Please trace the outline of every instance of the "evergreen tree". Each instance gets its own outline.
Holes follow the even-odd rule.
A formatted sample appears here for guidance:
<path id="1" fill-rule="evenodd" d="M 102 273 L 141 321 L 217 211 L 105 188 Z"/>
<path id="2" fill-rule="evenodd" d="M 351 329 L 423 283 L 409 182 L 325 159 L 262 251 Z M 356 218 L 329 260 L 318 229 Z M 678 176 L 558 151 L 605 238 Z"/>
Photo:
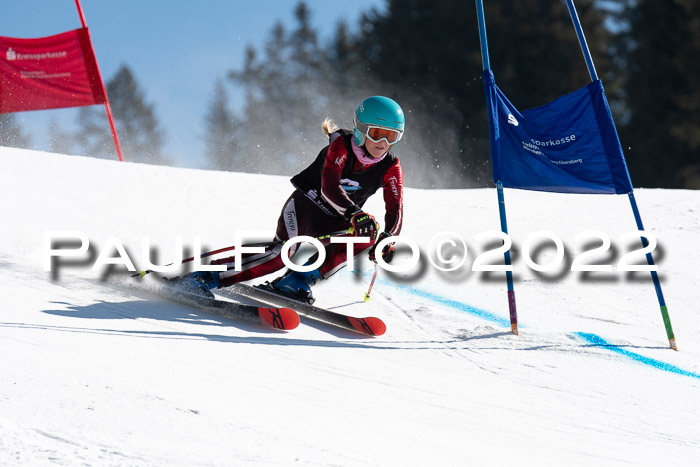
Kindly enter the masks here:
<path id="1" fill-rule="evenodd" d="M 49 124 L 48 132 L 49 136 L 49 147 L 51 152 L 62 154 L 71 154 L 73 143 L 73 136 L 67 131 L 63 130 L 56 119 L 52 119 Z"/>
<path id="2" fill-rule="evenodd" d="M 244 87 L 246 94 L 243 122 L 240 127 L 239 149 L 242 155 L 239 170 L 283 174 L 294 174 L 314 158 L 324 140 L 319 124 L 326 115 L 328 108 L 323 89 L 327 87 L 326 54 L 319 44 L 317 35 L 311 25 L 311 14 L 305 3 L 301 2 L 295 8 L 295 28 L 289 33 L 279 21 L 272 30 L 261 55 L 251 47 L 247 50 L 246 62 L 242 70 L 230 72 L 231 79 Z"/>
<path id="3" fill-rule="evenodd" d="M 130 68 L 123 64 L 106 86 L 116 126 L 125 160 L 133 162 L 142 162 L 156 164 L 165 164 L 169 161 L 162 153 L 163 136 L 156 119 L 153 105 L 146 102 L 144 95 Z M 114 144 L 104 112 L 93 108 L 82 107 L 79 112 L 78 123 L 80 130 L 77 136 L 78 143 L 87 154 L 100 157 L 114 157 Z"/>
<path id="4" fill-rule="evenodd" d="M 114 159 L 116 151 L 108 125 L 108 122 L 103 109 L 99 109 L 92 107 L 80 107 L 78 113 L 76 122 L 78 129 L 74 137 L 79 153 L 90 156 Z"/>
<path id="5" fill-rule="evenodd" d="M 342 127 L 351 128 L 354 108 L 365 97 L 379 94 L 394 98 L 406 112 L 406 135 L 396 151 L 404 166 L 407 186 L 434 188 L 474 186 L 490 186 L 490 160 L 488 146 L 488 128 L 475 4 L 448 0 L 388 0 L 383 12 L 373 9 L 362 15 L 358 32 L 352 33 L 344 21 L 337 25 L 334 38 L 328 45 L 320 44 L 310 24 L 309 10 L 303 2 L 295 7 L 296 27 L 289 34 L 280 23 L 273 29 L 262 55 L 250 47 L 243 70 L 231 73 L 231 78 L 246 89 L 246 106 L 241 127 L 241 151 L 255 163 L 275 163 L 272 167 L 259 164 L 253 169 L 291 174 L 310 161 L 325 141 L 317 130 L 319 122 L 329 115 Z M 587 84 L 589 78 L 566 5 L 559 1 L 524 0 L 517 2 L 493 0 L 488 2 L 486 14 L 492 63 L 499 85 L 519 108 L 523 109 L 542 104 Z M 577 6 L 600 76 L 608 78 L 611 71 L 605 11 L 595 7 L 595 0 L 578 0 Z M 616 89 L 616 81 L 605 81 L 608 94 Z"/>
<path id="6" fill-rule="evenodd" d="M 234 171 L 238 170 L 241 165 L 238 159 L 240 155 L 238 139 L 236 134 L 240 124 L 228 108 L 229 100 L 223 82 L 219 80 L 216 84 L 206 119 L 206 131 L 205 140 L 206 148 L 205 157 L 209 168 Z"/>
<path id="7" fill-rule="evenodd" d="M 446 0 L 388 0 L 385 14 L 372 15 L 362 34 L 368 65 L 386 85 L 392 85 L 395 91 L 391 97 L 408 107 L 406 146 L 423 155 L 443 181 L 440 186 L 490 185 L 490 161 L 488 149 L 488 126 L 483 88 L 481 58 L 475 5 L 471 3 Z M 586 84 L 589 79 L 568 11 L 563 3 L 558 1 L 523 0 L 519 1 L 493 0 L 485 5 L 491 64 L 498 83 L 514 104 L 522 109 L 540 105 Z M 578 0 L 577 6 L 596 63 L 606 75 L 608 59 L 605 49 L 606 35 L 602 11 L 593 8 L 595 2 Z M 424 116 L 413 127 L 409 117 Z M 450 180 L 446 178 L 450 174 L 459 174 L 461 178 Z"/>
<path id="8" fill-rule="evenodd" d="M 0 146 L 4 146 L 22 148 L 30 148 L 32 144 L 31 138 L 25 134 L 15 115 L 13 114 L 0 114 Z"/>
<path id="9" fill-rule="evenodd" d="M 697 86 L 700 75 L 700 4 L 695 0 L 671 0 L 663 2 L 647 0 L 629 0 L 622 16 L 628 20 L 628 27 L 621 35 L 625 75 L 624 86 L 628 118 L 621 127 L 621 139 L 628 150 L 627 157 L 633 182 L 639 186 L 700 188 L 700 91 Z"/>

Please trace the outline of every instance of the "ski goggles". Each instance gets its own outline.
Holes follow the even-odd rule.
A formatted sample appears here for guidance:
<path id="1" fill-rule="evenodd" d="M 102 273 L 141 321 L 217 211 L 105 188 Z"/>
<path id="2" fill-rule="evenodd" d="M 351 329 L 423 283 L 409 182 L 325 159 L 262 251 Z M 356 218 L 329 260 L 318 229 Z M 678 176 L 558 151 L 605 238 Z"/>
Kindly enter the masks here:
<path id="1" fill-rule="evenodd" d="M 375 143 L 379 143 L 383 138 L 389 144 L 395 144 L 401 139 L 403 132 L 398 130 L 381 127 L 373 126 L 368 126 L 365 135 L 368 139 Z"/>

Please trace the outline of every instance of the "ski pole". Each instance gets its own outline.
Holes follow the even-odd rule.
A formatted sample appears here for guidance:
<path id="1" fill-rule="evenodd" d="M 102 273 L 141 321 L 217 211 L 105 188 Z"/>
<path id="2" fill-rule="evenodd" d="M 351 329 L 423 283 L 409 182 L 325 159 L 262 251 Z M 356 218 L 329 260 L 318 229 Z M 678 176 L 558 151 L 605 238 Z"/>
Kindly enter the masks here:
<path id="1" fill-rule="evenodd" d="M 237 246 L 230 246 L 204 253 L 199 256 L 200 259 L 215 255 L 216 254 L 228 251 L 234 250 Z M 245 245 L 245 247 L 257 247 L 261 246 L 264 247 L 273 246 L 280 241 L 272 241 L 268 242 L 263 242 L 255 244 Z M 131 277 L 135 277 L 139 276 L 142 277 L 154 271 L 151 270 L 145 270 L 132 275 Z M 180 264 L 182 264 L 193 261 L 196 257 L 190 257 L 180 261 Z M 171 266 L 176 263 L 170 263 L 164 266 L 166 267 Z"/>
<path id="2" fill-rule="evenodd" d="M 289 240 L 278 240 L 280 239 L 266 242 L 252 243 L 253 244 L 242 245 L 242 247 L 264 247 L 266 248 L 286 243 Z M 354 229 L 350 228 L 348 229 L 334 232 L 315 237 L 314 238 L 318 240 L 323 240 L 338 236 L 341 236 L 347 234 L 354 234 Z M 200 259 L 215 255 L 224 252 L 233 250 L 237 247 L 235 245 L 211 251 L 204 253 L 199 256 Z M 132 275 L 131 277 L 142 277 L 154 271 L 150 270 L 144 270 Z M 180 261 L 180 264 L 182 264 L 193 261 L 196 257 L 190 257 Z M 164 266 L 167 267 L 176 263 L 170 263 Z"/>
<path id="3" fill-rule="evenodd" d="M 365 302 L 369 302 L 371 299 L 370 293 L 371 293 L 373 286 L 377 277 L 378 270 L 378 266 L 376 262 L 375 261 L 374 268 L 374 272 L 373 277 L 369 286 L 369 290 L 365 293 L 364 298 Z"/>

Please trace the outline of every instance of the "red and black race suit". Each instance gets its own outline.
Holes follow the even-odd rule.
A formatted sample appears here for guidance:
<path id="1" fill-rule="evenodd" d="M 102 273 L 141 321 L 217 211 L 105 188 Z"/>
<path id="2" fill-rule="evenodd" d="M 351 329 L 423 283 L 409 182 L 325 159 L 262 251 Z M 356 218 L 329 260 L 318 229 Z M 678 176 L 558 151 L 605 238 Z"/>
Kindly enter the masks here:
<path id="1" fill-rule="evenodd" d="M 363 206 L 369 197 L 383 187 L 386 212 L 383 230 L 397 236 L 401 229 L 403 205 L 403 177 L 399 160 L 394 154 L 389 154 L 376 164 L 363 166 L 352 150 L 352 132 L 348 130 L 340 130 L 331 135 L 331 144 L 320 151 L 317 157 L 311 165 L 291 179 L 292 184 L 328 216 L 344 216 L 347 210 L 352 211 Z"/>

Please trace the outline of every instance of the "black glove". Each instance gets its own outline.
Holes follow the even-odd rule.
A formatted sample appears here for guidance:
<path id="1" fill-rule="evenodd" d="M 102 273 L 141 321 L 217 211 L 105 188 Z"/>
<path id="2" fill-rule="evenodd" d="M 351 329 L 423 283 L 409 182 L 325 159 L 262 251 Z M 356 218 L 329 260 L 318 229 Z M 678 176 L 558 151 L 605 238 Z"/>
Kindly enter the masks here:
<path id="1" fill-rule="evenodd" d="M 385 245 L 382 250 L 381 254 L 383 259 L 386 263 L 390 263 L 394 256 L 395 251 L 395 247 L 393 242 L 392 242 Z M 377 239 L 375 243 L 369 250 L 369 259 L 376 263 L 376 248 L 380 241 L 391 236 L 392 235 L 386 232 L 382 232 Z"/>
<path id="2" fill-rule="evenodd" d="M 350 216 L 350 221 L 354 230 L 354 235 L 357 237 L 368 237 L 372 240 L 375 240 L 377 236 L 378 225 L 373 216 L 361 210 L 357 210 Z"/>

